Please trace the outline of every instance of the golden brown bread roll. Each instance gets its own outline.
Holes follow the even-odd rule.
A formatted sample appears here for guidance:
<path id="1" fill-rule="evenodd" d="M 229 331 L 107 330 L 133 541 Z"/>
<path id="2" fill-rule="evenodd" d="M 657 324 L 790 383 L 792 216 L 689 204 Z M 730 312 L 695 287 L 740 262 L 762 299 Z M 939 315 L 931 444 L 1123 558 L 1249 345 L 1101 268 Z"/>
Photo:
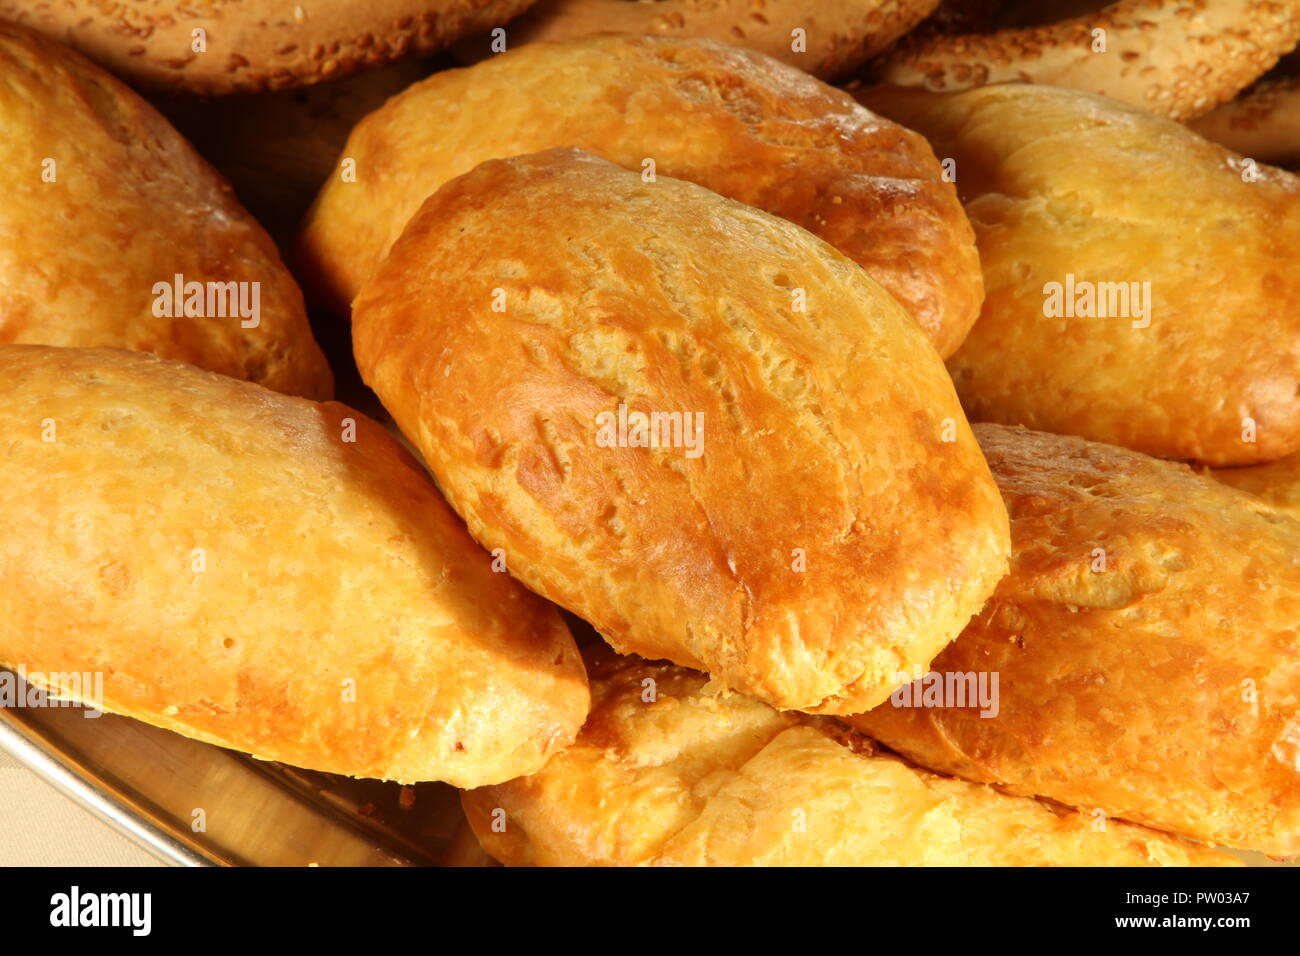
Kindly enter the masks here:
<path id="1" fill-rule="evenodd" d="M 1212 477 L 1223 483 L 1263 498 L 1278 509 L 1300 519 L 1300 452 L 1272 462 L 1244 468 L 1217 469 L 1210 472 Z"/>
<path id="2" fill-rule="evenodd" d="M 0 458 L 0 660 L 45 675 L 101 672 L 105 708 L 208 742 L 307 768 L 408 782 L 437 779 L 471 787 L 531 772 L 574 738 L 590 702 L 580 655 L 558 613 L 492 567 L 412 457 L 381 426 L 338 403 L 315 404 L 137 352 L 4 345 L 0 350 L 0 431 L 6 452 Z"/>
<path id="3" fill-rule="evenodd" d="M 379 66 L 414 52 L 428 53 L 445 47 L 458 39 L 505 22 L 527 8 L 534 0 L 307 0 L 292 3 L 267 0 L 223 0 L 192 3 L 181 0 L 116 0 L 112 3 L 38 0 L 0 0 L 0 18 L 23 22 L 70 45 L 136 85 L 206 94 L 221 94 L 279 89 L 344 76 L 361 68 Z M 200 50 L 195 30 L 204 31 Z"/>
<path id="4" fill-rule="evenodd" d="M 1099 443 L 991 425 L 974 426 L 1010 510 L 1014 547 L 1011 573 L 970 626 L 932 665 L 936 675 L 996 674 L 1000 690 L 994 716 L 981 718 L 978 706 L 921 706 L 904 694 L 849 722 L 925 767 L 1035 796 L 1219 843 L 1285 857 L 1300 852 L 1300 524 L 1265 504 L 1178 465 Z M 924 704 L 959 702 L 931 697 Z"/>
<path id="5" fill-rule="evenodd" d="M 1028 799 L 1001 795 L 994 788 L 938 777 L 890 756 L 875 754 L 870 742 L 817 718 L 776 711 L 748 697 L 710 694 L 704 675 L 673 666 L 616 656 L 603 648 L 588 657 L 594 708 L 576 743 L 554 757 L 536 774 L 461 795 L 467 818 L 487 853 L 510 865 L 842 866 L 847 865 L 968 866 L 1071 866 L 1235 865 L 1226 855 L 1132 825 L 1097 820 Z"/>
<path id="6" fill-rule="evenodd" d="M 108 346 L 153 352 L 290 393 L 325 399 L 332 393 L 332 376 L 308 326 L 300 293 L 267 234 L 234 200 L 229 187 L 150 106 L 123 85 L 66 48 L 16 25 L 0 22 L 0 189 L 0 342 L 96 347 Z"/>
<path id="7" fill-rule="evenodd" d="M 987 293 L 980 319 L 948 365 L 969 417 L 1111 442 L 1155 455 L 1224 465 L 1263 462 L 1300 450 L 1300 253 L 1300 179 L 1267 166 L 1244 166 L 1239 157 L 1176 124 L 1090 93 L 1009 83 L 952 95 L 878 88 L 859 93 L 867 105 L 926 134 L 940 156 L 955 158 L 957 186 L 977 235 Z"/>
<path id="8" fill-rule="evenodd" d="M 505 554 L 510 570 L 530 587 L 592 623 L 615 648 L 706 669 L 720 682 L 786 708 L 848 713 L 885 698 L 898 671 L 928 660 L 961 630 L 1005 571 L 1007 532 L 1003 507 L 936 353 L 898 304 L 854 263 L 795 225 L 664 175 L 653 182 L 578 150 L 558 149 L 483 165 L 444 186 L 423 205 L 354 306 L 354 344 L 360 372 L 429 463 L 441 486 L 480 542 Z"/>
<path id="9" fill-rule="evenodd" d="M 505 28 L 505 40 L 511 48 L 539 41 L 563 41 L 604 32 L 662 36 L 673 39 L 708 38 L 754 49 L 821 78 L 834 78 L 850 71 L 912 29 L 936 6 L 937 0 L 818 0 L 814 5 L 804 0 L 656 0 L 650 3 L 630 3 L 625 0 L 543 0 Z M 492 34 L 459 43 L 455 53 L 473 61 L 501 51 L 492 47 Z"/>
<path id="10" fill-rule="evenodd" d="M 867 112 L 848 95 L 760 54 L 712 42 L 604 35 L 566 44 L 533 43 L 466 70 L 443 71 L 405 91 L 357 126 L 342 154 L 355 162 L 356 182 L 330 179 L 308 218 L 300 247 L 310 284 L 342 313 L 424 199 L 444 183 L 482 162 L 562 146 L 578 146 L 640 173 L 652 159 L 655 174 L 681 178 L 788 219 L 824 238 L 859 263 L 906 307 L 945 356 L 958 346 L 978 314 L 982 290 L 974 239 L 956 196 L 924 138 Z"/>

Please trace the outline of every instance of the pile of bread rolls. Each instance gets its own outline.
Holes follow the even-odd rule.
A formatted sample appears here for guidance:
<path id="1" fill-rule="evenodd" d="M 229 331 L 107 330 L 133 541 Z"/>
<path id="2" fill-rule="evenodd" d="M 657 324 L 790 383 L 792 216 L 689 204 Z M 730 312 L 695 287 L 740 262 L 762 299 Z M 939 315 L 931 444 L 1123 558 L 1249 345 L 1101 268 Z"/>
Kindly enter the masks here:
<path id="1" fill-rule="evenodd" d="M 78 697 L 71 675 L 103 674 L 102 708 L 261 758 L 348 776 L 454 784 L 482 848 L 507 865 L 1236 865 L 1223 848 L 1300 855 L 1300 178 L 1275 165 L 1300 158 L 1293 116 L 1273 122 L 1266 154 L 1249 153 L 1294 81 L 1273 65 L 1300 40 L 1300 0 L 1126 0 L 1112 5 L 907 2 L 808 3 L 388 0 L 381 4 L 231 2 L 193 13 L 133 0 L 108 19 L 74 16 L 73 5 L 0 1 L 0 392 L 0 661 L 57 696 Z M 260 202 L 261 222 L 146 97 L 152 97 Z M 386 426 L 330 396 L 357 372 L 381 403 Z M 603 637 L 578 647 L 561 608 Z M 312 332 L 351 344 L 330 366 Z"/>

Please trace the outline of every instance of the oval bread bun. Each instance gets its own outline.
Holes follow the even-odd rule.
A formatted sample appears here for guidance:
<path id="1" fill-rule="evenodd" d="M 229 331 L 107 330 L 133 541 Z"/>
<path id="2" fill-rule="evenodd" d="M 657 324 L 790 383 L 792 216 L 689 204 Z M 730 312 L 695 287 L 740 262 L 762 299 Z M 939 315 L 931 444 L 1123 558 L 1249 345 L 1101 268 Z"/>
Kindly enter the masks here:
<path id="1" fill-rule="evenodd" d="M 935 350 L 897 303 L 858 266 L 812 235 L 781 219 L 663 175 L 652 181 L 577 150 L 559 149 L 482 165 L 445 185 L 424 204 L 355 304 L 353 341 L 361 374 L 426 459 L 473 534 L 530 587 L 587 620 L 616 648 L 707 670 L 721 683 L 785 708 L 848 713 L 886 697 L 901 672 L 930 659 L 961 630 L 1004 572 L 1008 544 L 1004 509 Z M 662 416 L 659 446 L 642 447 L 632 414 Z"/>
<path id="2" fill-rule="evenodd" d="M 594 706 L 577 742 L 555 757 L 536 775 L 462 794 L 466 815 L 484 850 L 507 865 L 850 866 L 1233 866 L 1232 857 L 1135 826 L 1117 823 L 1099 831 L 1085 814 L 1060 812 L 1038 801 L 1002 795 L 993 788 L 940 777 L 878 752 L 871 742 L 835 726 L 831 720 L 779 712 L 743 695 L 715 696 L 703 675 L 678 667 L 614 655 L 604 648 L 588 655 Z"/>
<path id="3" fill-rule="evenodd" d="M 416 462 L 384 428 L 345 406 L 291 398 L 178 363 L 126 351 L 0 346 L 0 432 L 6 445 L 0 464 L 0 663 L 28 674 L 103 673 L 103 707 L 194 738 L 310 769 L 408 782 L 438 779 L 468 788 L 531 773 L 575 737 L 590 704 L 583 665 L 560 614 L 492 567 Z"/>
<path id="4" fill-rule="evenodd" d="M 316 289 L 342 313 L 424 199 L 442 184 L 482 162 L 562 146 L 575 146 L 634 170 L 685 179 L 792 221 L 823 238 L 859 263 L 909 310 L 944 356 L 956 349 L 978 314 L 983 292 L 973 236 L 952 188 L 924 138 L 868 112 L 851 97 L 764 55 L 710 41 L 604 35 L 564 44 L 534 43 L 465 70 L 442 72 L 408 89 L 358 125 L 342 154 L 356 163 L 356 182 L 330 179 L 308 218 L 300 247 L 309 289 Z"/>
<path id="5" fill-rule="evenodd" d="M 361 68 L 379 66 L 412 53 L 428 53 L 444 48 L 456 40 L 501 24 L 525 10 L 534 0 L 290 0 L 225 0 L 190 3 L 179 0 L 116 0 L 111 4 L 40 0 L 0 0 L 0 18 L 21 22 L 62 41 L 136 85 L 211 95 L 280 89 L 344 76 Z M 201 52 L 194 31 L 203 30 Z"/>
<path id="6" fill-rule="evenodd" d="M 1187 466 L 1084 440 L 992 425 L 974 427 L 1010 511 L 1014 548 L 1011 573 L 968 629 L 932 664 L 935 674 L 998 674 L 996 712 L 982 718 L 980 706 L 918 707 L 902 696 L 848 722 L 925 767 L 1017 793 L 1038 796 L 1215 843 L 1284 857 L 1300 853 L 1300 523 L 1256 499 L 1193 472 Z"/>
<path id="7" fill-rule="evenodd" d="M 20 26 L 0 22 L 0 177 L 4 198 L 0 206 L 0 342 L 93 347 L 106 346 L 153 352 L 288 393 L 327 399 L 333 389 L 331 372 L 310 331 L 300 292 L 265 232 L 236 202 L 230 189 L 158 113 L 125 86 L 69 50 Z M 201 283 L 204 316 L 185 316 L 185 283 Z M 231 306 L 230 291 L 243 292 L 248 318 Z M 172 289 L 182 275 L 182 299 L 162 292 L 159 283 Z M 207 297 L 207 289 L 219 287 L 222 296 Z"/>
<path id="8" fill-rule="evenodd" d="M 1268 166 L 1244 166 L 1240 157 L 1175 123 L 1096 95 L 1044 86 L 1007 84 L 950 95 L 880 88 L 859 93 L 868 106 L 927 135 L 939 156 L 955 158 L 958 190 L 976 232 L 987 294 L 981 316 L 948 365 L 970 419 L 992 421 L 1113 443 L 1155 455 L 1225 465 L 1260 463 L 1300 450 L 1300 211 L 1300 178 Z"/>

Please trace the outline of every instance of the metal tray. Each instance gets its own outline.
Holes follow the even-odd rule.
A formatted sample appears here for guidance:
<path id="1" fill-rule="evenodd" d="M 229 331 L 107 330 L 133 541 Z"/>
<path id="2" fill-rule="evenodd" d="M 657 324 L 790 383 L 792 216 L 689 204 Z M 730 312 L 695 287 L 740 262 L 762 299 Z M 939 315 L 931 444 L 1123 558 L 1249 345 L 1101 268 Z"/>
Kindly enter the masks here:
<path id="1" fill-rule="evenodd" d="M 111 713 L 90 719 L 80 707 L 0 707 L 0 747 L 55 787 L 172 865 L 353 866 L 451 865 L 472 866 L 495 865 L 479 847 L 462 814 L 456 789 L 436 782 L 411 787 L 313 772 L 255 759 Z M 203 830 L 194 831 L 195 809 L 203 809 Z"/>

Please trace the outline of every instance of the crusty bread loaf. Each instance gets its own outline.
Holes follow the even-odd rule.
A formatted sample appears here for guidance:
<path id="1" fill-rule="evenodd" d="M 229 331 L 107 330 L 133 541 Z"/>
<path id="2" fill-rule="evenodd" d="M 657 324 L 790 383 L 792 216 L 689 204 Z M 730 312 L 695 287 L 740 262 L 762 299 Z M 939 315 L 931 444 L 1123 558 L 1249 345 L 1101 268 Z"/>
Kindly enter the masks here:
<path id="1" fill-rule="evenodd" d="M 1005 796 L 990 787 L 942 778 L 875 751 L 868 740 L 832 727 L 827 719 L 780 712 L 741 695 L 713 696 L 703 675 L 677 667 L 614 655 L 604 648 L 588 656 L 594 709 L 578 740 L 531 776 L 462 794 L 462 802 L 474 832 L 487 852 L 509 865 L 841 866 L 846 865 L 964 866 L 1069 866 L 1235 865 L 1229 856 L 1138 827 L 1055 810 L 1032 799 Z"/>
<path id="2" fill-rule="evenodd" d="M 815 233 L 858 262 L 920 322 L 942 355 L 949 355 L 964 338 L 979 311 L 983 289 L 973 235 L 952 187 L 923 137 L 868 112 L 848 95 L 768 57 L 715 42 L 603 35 L 565 44 L 533 43 L 466 70 L 442 71 L 399 95 L 357 125 L 342 154 L 355 163 L 355 182 L 336 175 L 326 184 L 305 225 L 299 250 L 310 288 L 343 313 L 424 199 L 446 182 L 484 161 L 573 145 L 641 173 L 652 160 L 654 174 L 682 178 L 785 218 Z"/>
<path id="3" fill-rule="evenodd" d="M 510 570 L 535 590 L 588 620 L 618 649 L 704 668 L 720 681 L 782 707 L 848 713 L 884 699 L 903 673 L 930 659 L 961 630 L 1004 572 L 1008 543 L 1004 509 L 935 350 L 898 304 L 858 266 L 812 235 L 783 220 L 666 176 L 653 182 L 578 150 L 561 149 L 485 164 L 444 186 L 423 205 L 354 306 L 354 344 L 359 367 L 405 434 L 420 448 L 444 491 L 482 544 L 505 553 Z M 658 447 L 639 446 L 657 414 Z"/>
<path id="4" fill-rule="evenodd" d="M 0 663 L 36 674 L 102 673 L 104 708 L 203 740 L 294 765 L 350 775 L 474 786 L 532 772 L 577 734 L 589 702 L 582 662 L 557 611 L 493 569 L 416 462 L 384 428 L 338 403 L 317 404 L 136 352 L 0 345 L 0 439 Z"/>
<path id="5" fill-rule="evenodd" d="M 1300 523 L 1244 493 L 1227 488 L 1182 466 L 1097 442 L 989 425 L 974 426 L 1011 513 L 1014 548 L 1011 573 L 969 628 L 932 665 L 938 675 L 997 674 L 1000 690 L 995 716 L 981 718 L 978 706 L 917 707 L 902 696 L 850 721 L 888 746 L 931 769 L 1204 839 L 1284 857 L 1300 849 Z"/>
<path id="6" fill-rule="evenodd" d="M 0 243 L 0 342 L 93 347 L 110 346 L 153 352 L 289 393 L 327 399 L 332 392 L 331 372 L 312 336 L 299 291 L 266 233 L 236 202 L 229 187 L 155 111 L 128 88 L 63 46 L 16 25 L 0 21 Z M 200 299 L 190 299 L 186 288 L 203 290 Z"/>
<path id="7" fill-rule="evenodd" d="M 265 91 L 341 77 L 362 68 L 381 65 L 414 52 L 433 52 L 463 37 L 503 23 L 527 8 L 534 0 L 305 0 L 301 2 L 272 2 L 268 0 L 226 0 L 191 3 L 180 0 L 116 0 L 112 3 L 36 0 L 0 0 L 0 17 L 24 23 L 62 40 L 116 73 L 144 86 L 206 94 Z M 204 30 L 202 51 L 196 49 L 195 30 Z"/>
<path id="8" fill-rule="evenodd" d="M 954 94 L 879 89 L 859 94 L 868 106 L 927 135 L 939 156 L 955 158 L 957 186 L 977 235 L 987 293 L 980 319 L 948 366 L 970 417 L 1115 443 L 1151 454 L 1228 465 L 1259 463 L 1300 450 L 1300 251 L 1300 178 L 1262 165 L 1246 167 L 1238 156 L 1171 121 L 1096 95 L 1042 86 L 1007 84 Z"/>
<path id="9" fill-rule="evenodd" d="M 1213 478 L 1223 483 L 1258 496 L 1278 508 L 1300 519 L 1300 452 L 1272 462 L 1243 468 L 1217 469 L 1210 472 Z"/>

